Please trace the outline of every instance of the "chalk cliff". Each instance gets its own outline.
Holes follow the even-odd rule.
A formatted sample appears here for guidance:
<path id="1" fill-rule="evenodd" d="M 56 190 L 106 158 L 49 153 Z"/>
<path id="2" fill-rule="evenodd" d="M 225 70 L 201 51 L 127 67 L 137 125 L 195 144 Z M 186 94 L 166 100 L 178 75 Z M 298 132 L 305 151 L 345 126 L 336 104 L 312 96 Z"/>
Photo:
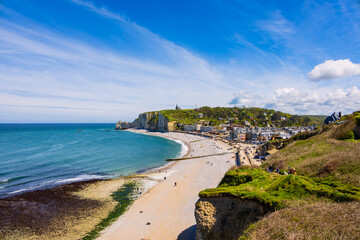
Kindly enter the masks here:
<path id="1" fill-rule="evenodd" d="M 126 129 L 133 128 L 145 129 L 153 131 L 169 131 L 169 119 L 162 114 L 157 112 L 146 112 L 148 113 L 143 113 L 139 115 L 137 119 L 136 119 L 132 122 L 128 122 L 118 121 L 116 124 L 116 130 L 122 130 Z"/>
<path id="2" fill-rule="evenodd" d="M 238 240 L 245 229 L 247 227 L 252 223 L 256 221 L 259 217 L 263 216 L 271 210 L 256 201 L 242 199 L 234 197 L 201 197 L 196 204 L 195 215 L 197 225 L 196 236 L 196 240 L 216 240 L 221 239 L 234 240 Z"/>

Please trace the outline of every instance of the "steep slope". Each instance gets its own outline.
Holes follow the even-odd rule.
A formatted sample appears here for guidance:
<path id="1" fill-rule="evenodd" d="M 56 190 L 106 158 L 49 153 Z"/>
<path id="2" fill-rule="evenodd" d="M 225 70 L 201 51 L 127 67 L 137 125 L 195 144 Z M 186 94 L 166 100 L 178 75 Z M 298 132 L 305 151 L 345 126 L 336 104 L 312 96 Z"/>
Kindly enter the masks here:
<path id="1" fill-rule="evenodd" d="M 280 150 L 264 163 L 261 169 L 238 169 L 229 171 L 217 188 L 205 190 L 199 193 L 200 198 L 196 206 L 195 215 L 198 223 L 197 232 L 197 239 L 216 239 L 211 236 L 222 237 L 228 239 L 360 239 L 360 145 L 358 132 L 360 125 L 360 113 L 356 112 L 343 118 L 341 122 L 323 126 L 312 133 L 301 134 L 279 146 Z M 272 164 L 273 169 L 280 168 L 281 172 L 287 171 L 288 167 L 296 168 L 297 175 L 283 175 L 265 172 L 266 168 Z"/>

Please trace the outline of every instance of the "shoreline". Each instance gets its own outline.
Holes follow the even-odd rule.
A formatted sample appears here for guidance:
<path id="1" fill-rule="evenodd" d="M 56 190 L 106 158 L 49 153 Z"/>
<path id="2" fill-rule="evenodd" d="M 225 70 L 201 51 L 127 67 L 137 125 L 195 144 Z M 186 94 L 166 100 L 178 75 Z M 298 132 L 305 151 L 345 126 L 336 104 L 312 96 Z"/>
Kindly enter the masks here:
<path id="1" fill-rule="evenodd" d="M 76 228 L 81 228 L 75 238 L 77 239 L 82 237 L 94 228 L 97 222 L 104 218 L 108 215 L 115 204 L 111 197 L 112 192 L 118 190 L 125 182 L 134 180 L 141 184 L 141 188 L 133 191 L 138 197 L 144 195 L 165 178 L 174 173 L 171 169 L 177 162 L 166 163 L 153 168 L 141 170 L 135 173 L 114 178 L 100 179 L 89 179 L 82 181 L 77 181 L 23 192 L 9 196 L 0 199 L 0 214 L 7 216 L 11 216 L 7 224 L 3 224 L 6 219 L 0 220 L 1 225 L 0 230 L 0 238 L 7 239 L 16 238 L 20 239 L 32 237 L 38 233 L 53 239 L 54 235 L 49 234 L 37 222 L 41 223 L 43 219 L 39 220 L 37 215 L 45 214 L 46 224 L 43 223 L 45 227 L 59 231 L 59 221 L 71 226 L 66 230 L 70 233 L 72 229 L 71 225 L 80 225 Z M 162 136 L 157 133 L 136 130 L 136 133 L 149 135 L 166 138 L 178 142 L 178 139 Z M 86 214 L 85 219 L 92 224 L 77 221 L 75 215 L 81 215 L 89 211 L 94 214 Z M 99 197 L 92 193 L 94 190 L 101 191 L 107 189 L 107 196 Z M 63 202 L 71 202 L 73 207 L 70 213 L 66 214 L 68 206 Z M 190 153 L 190 146 L 182 141 L 187 148 L 186 153 L 177 157 L 185 156 Z M 67 239 L 69 234 L 62 238 L 55 235 L 57 239 Z M 100 211 L 92 211 L 95 206 Z M 57 212 L 64 213 L 59 217 Z M 22 214 L 25 206 L 26 214 Z M 52 211 L 57 217 L 51 216 Z M 63 219 L 76 219 L 74 220 L 65 220 Z M 10 233 L 9 237 L 6 233 Z"/>
<path id="2" fill-rule="evenodd" d="M 188 145 L 187 157 L 200 156 L 197 160 L 191 161 L 176 161 L 162 167 L 157 170 L 148 172 L 144 175 L 157 182 L 152 186 L 131 205 L 129 209 L 110 226 L 103 231 L 98 239 L 173 239 L 177 239 L 179 235 L 190 237 L 194 237 L 195 226 L 194 208 L 200 191 L 209 188 L 216 187 L 224 175 L 232 166 L 236 165 L 234 155 L 229 155 L 215 156 L 217 153 L 227 151 L 232 147 L 227 144 L 220 141 L 214 141 L 210 139 L 185 133 L 171 132 L 151 132 L 143 130 L 138 130 L 130 129 L 140 133 L 180 140 Z"/>
<path id="3" fill-rule="evenodd" d="M 89 174 L 87 173 L 68 178 L 60 180 L 54 181 L 45 182 L 43 186 L 42 185 L 33 187 L 16 190 L 12 192 L 6 193 L 6 195 L 0 196 L 0 200 L 10 198 L 16 196 L 20 196 L 27 193 L 33 192 L 53 189 L 58 187 L 65 186 L 80 183 L 84 183 L 96 181 L 116 180 L 126 178 L 140 174 L 146 174 L 161 170 L 162 169 L 167 167 L 173 163 L 166 162 L 158 166 L 149 168 L 147 168 L 138 170 L 132 173 L 126 174 L 128 175 L 107 176 L 104 174 L 100 175 L 94 174 Z M 174 141 L 182 145 L 182 151 L 185 145 L 186 150 L 187 149 L 186 153 L 182 154 L 181 150 L 176 158 L 185 157 L 189 152 L 189 146 L 185 143 L 176 139 L 168 137 L 160 136 L 155 134 L 151 134 L 152 132 L 142 129 L 128 129 L 124 131 L 132 132 L 138 134 L 142 134 L 147 135 L 164 138 Z M 93 177 L 89 176 L 93 175 Z"/>
<path id="4" fill-rule="evenodd" d="M 184 150 L 184 145 L 187 149 L 185 153 L 181 154 L 183 152 L 180 152 L 180 155 L 176 156 L 176 158 L 180 158 L 185 157 L 190 154 L 191 149 L 190 145 L 183 141 L 169 137 L 163 136 L 158 136 L 160 135 L 158 134 L 162 132 L 152 132 L 144 129 L 127 129 L 122 131 L 127 131 L 132 132 L 138 134 L 142 134 L 147 135 L 164 138 L 174 141 L 182 145 L 182 150 Z M 172 166 L 176 162 L 166 162 L 160 165 L 161 166 L 146 169 L 137 171 L 135 174 L 131 174 L 127 176 L 130 176 L 138 174 L 150 174 L 155 172 L 158 171 L 164 170 Z"/>

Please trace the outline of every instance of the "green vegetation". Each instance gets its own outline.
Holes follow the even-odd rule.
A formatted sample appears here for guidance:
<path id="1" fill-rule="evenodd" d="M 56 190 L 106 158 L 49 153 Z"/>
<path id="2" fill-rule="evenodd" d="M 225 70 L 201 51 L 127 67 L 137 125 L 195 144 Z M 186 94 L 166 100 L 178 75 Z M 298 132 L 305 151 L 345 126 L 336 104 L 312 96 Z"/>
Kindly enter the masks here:
<path id="1" fill-rule="evenodd" d="M 117 202 L 118 202 L 113 211 L 109 214 L 107 218 L 103 219 L 99 224 L 97 224 L 93 230 L 85 235 L 82 239 L 85 240 L 89 240 L 96 239 L 99 235 L 102 230 L 103 230 L 113 222 L 120 216 L 124 213 L 133 202 L 135 200 L 133 196 L 133 191 L 137 184 L 134 180 L 131 182 L 125 183 L 120 189 L 112 194 L 113 200 Z"/>
<path id="2" fill-rule="evenodd" d="M 265 168 L 271 165 L 276 168 L 286 171 L 288 167 L 292 167 L 296 169 L 299 174 L 311 177 L 331 179 L 358 186 L 360 185 L 360 163 L 359 159 L 360 153 L 360 145 L 358 141 L 355 141 L 354 130 L 355 125 L 354 116 L 350 115 L 344 123 L 338 124 L 326 125 L 309 134 L 305 137 L 294 136 L 295 139 L 305 139 L 296 141 L 290 139 L 282 150 L 274 154 L 264 165 Z"/>
<path id="3" fill-rule="evenodd" d="M 278 111 L 252 107 L 250 108 L 241 108 L 235 107 L 231 108 L 221 107 L 215 107 L 213 108 L 205 106 L 197 109 L 188 109 L 162 110 L 161 113 L 171 121 L 176 121 L 182 124 L 207 123 L 212 126 L 216 126 L 223 123 L 230 123 L 244 125 L 245 120 L 252 125 L 261 127 L 270 126 L 284 127 L 287 126 L 305 126 L 321 124 L 325 118 L 325 116 L 301 116 L 284 113 Z M 198 115 L 202 113 L 202 117 Z"/>
<path id="4" fill-rule="evenodd" d="M 157 125 L 159 120 L 159 115 L 158 114 L 154 114 L 150 120 L 149 119 L 149 124 Z"/>
<path id="5" fill-rule="evenodd" d="M 273 213 L 248 227 L 240 238 L 240 240 L 253 239 L 261 240 L 282 239 L 355 239 L 360 239 L 359 223 L 360 215 L 360 202 L 351 202 L 349 203 L 318 203 L 306 205 L 300 205 L 296 207 L 283 209 Z"/>
<path id="6" fill-rule="evenodd" d="M 259 168 L 240 168 L 227 172 L 218 187 L 213 189 L 207 189 L 199 193 L 199 197 L 231 196 L 256 201 L 274 212 L 255 222 L 249 222 L 240 239 L 360 239 L 359 223 L 360 215 L 360 160 L 359 127 L 360 111 L 343 117 L 340 122 L 318 127 L 314 132 L 301 133 L 286 140 L 271 141 L 264 147 L 268 150 L 275 147 L 280 150 L 273 155 Z M 289 167 L 296 168 L 297 175 L 282 175 Z M 275 169 L 280 168 L 280 174 L 265 172 L 270 165 Z"/>
<path id="7" fill-rule="evenodd" d="M 298 200 L 313 201 L 327 201 L 340 202 L 360 200 L 360 188 L 345 184 L 336 181 L 319 179 L 315 179 L 303 176 L 293 175 L 281 175 L 267 172 L 261 168 L 245 169 L 241 168 L 228 171 L 217 188 L 205 190 L 199 193 L 199 197 L 230 196 L 234 196 L 250 200 L 255 200 L 272 209 L 280 209 L 291 205 L 293 201 Z"/>

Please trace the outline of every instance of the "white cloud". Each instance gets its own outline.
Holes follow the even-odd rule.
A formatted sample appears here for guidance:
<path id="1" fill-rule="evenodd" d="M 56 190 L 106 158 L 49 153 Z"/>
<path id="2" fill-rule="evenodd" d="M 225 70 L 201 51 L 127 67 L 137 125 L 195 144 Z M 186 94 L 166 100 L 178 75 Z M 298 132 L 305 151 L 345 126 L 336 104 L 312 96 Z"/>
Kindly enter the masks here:
<path id="1" fill-rule="evenodd" d="M 316 80 L 324 80 L 354 75 L 360 74 L 360 64 L 357 64 L 353 63 L 348 59 L 343 59 L 339 60 L 328 60 L 323 63 L 318 65 L 314 67 L 312 71 L 308 74 L 309 78 Z"/>
<path id="2" fill-rule="evenodd" d="M 337 111 L 341 111 L 345 113 L 350 113 L 357 110 L 360 110 L 360 89 L 356 86 L 345 89 L 340 88 L 329 92 L 325 91 L 321 92 L 317 92 L 313 90 L 304 90 L 293 88 L 280 88 L 268 93 L 267 98 L 258 97 L 242 91 L 236 94 L 229 104 L 237 106 L 264 106 L 265 108 L 278 110 L 289 113 L 296 114 L 328 114 Z"/>
<path id="3" fill-rule="evenodd" d="M 253 106 L 254 104 L 255 96 L 251 94 L 244 91 L 245 90 L 241 90 L 233 94 L 234 96 L 234 98 L 228 103 L 231 105 L 244 106 L 248 107 L 249 106 Z"/>

